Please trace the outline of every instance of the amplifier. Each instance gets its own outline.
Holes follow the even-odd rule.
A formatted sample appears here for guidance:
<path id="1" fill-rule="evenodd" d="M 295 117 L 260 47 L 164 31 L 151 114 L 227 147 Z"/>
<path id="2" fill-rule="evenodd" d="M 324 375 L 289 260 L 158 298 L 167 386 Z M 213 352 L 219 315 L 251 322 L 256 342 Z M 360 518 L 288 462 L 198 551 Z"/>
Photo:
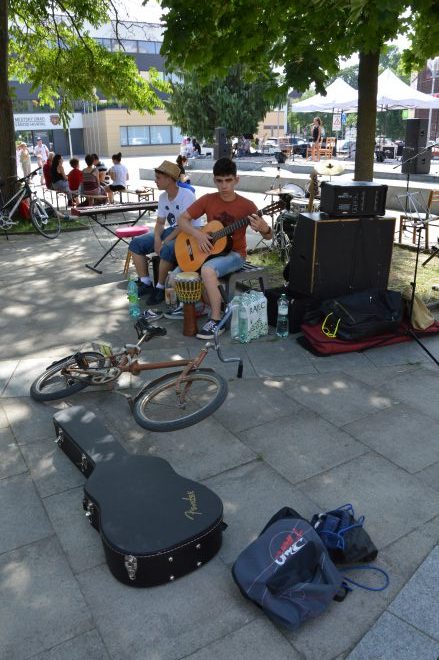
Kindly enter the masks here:
<path id="1" fill-rule="evenodd" d="M 345 216 L 354 217 L 360 217 L 381 216 L 385 215 L 385 206 L 388 186 L 369 182 L 355 182 L 352 181 L 344 183 L 322 182 L 321 187 L 321 192 L 320 211 L 326 213 L 330 216 L 335 217 L 341 217 Z"/>

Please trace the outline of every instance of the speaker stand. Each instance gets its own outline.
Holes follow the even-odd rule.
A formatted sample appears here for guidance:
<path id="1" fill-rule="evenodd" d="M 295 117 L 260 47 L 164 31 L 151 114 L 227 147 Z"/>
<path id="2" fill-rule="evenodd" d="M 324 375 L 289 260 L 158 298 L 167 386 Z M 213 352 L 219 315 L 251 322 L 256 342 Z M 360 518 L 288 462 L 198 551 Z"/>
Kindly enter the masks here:
<path id="1" fill-rule="evenodd" d="M 412 288 L 412 292 L 409 310 L 409 322 L 411 326 L 407 331 L 407 334 L 411 336 L 427 354 L 437 366 L 439 366 L 439 362 L 431 352 L 426 347 L 418 337 L 412 325 L 412 319 L 416 288 L 417 275 L 420 251 L 421 239 L 421 235 L 422 231 L 425 227 L 426 222 L 421 221 L 416 229 L 418 235 L 416 255 L 414 275 L 413 280 L 410 284 Z"/>

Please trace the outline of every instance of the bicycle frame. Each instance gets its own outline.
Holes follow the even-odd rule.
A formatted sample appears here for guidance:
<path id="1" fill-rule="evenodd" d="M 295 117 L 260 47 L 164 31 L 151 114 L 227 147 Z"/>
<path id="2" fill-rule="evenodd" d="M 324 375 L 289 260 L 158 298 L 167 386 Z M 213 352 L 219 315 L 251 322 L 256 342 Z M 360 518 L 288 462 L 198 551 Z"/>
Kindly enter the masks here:
<path id="1" fill-rule="evenodd" d="M 17 183 L 24 183 L 24 185 L 11 197 L 1 205 L 0 210 L 1 215 L 0 218 L 0 228 L 5 228 L 4 225 L 9 227 L 18 223 L 12 219 L 20 204 L 25 199 L 31 199 L 33 194 L 33 193 L 29 185 L 29 179 L 34 176 L 39 170 L 39 168 L 25 177 L 17 179 Z M 4 214 L 7 213 L 8 221 L 4 221 Z"/>
<path id="2" fill-rule="evenodd" d="M 186 379 L 189 373 L 199 368 L 210 350 L 215 350 L 220 360 L 225 363 L 239 362 L 237 376 L 241 379 L 243 371 L 243 363 L 241 358 L 235 357 L 225 358 L 222 354 L 219 339 L 218 332 L 228 321 L 233 311 L 230 302 L 226 307 L 224 315 L 214 336 L 214 343 L 208 341 L 194 358 L 159 362 L 139 362 L 138 358 L 141 352 L 141 344 L 163 333 L 162 329 L 146 324 L 146 328 L 141 334 L 141 326 L 135 325 L 140 340 L 135 344 L 126 344 L 124 350 L 110 355 L 107 358 L 111 367 L 118 369 L 120 373 L 111 378 L 111 382 L 118 379 L 121 373 L 131 373 L 137 376 L 143 371 L 149 371 L 179 367 L 184 367 L 176 382 L 176 393 L 182 404 L 184 400 L 184 396 L 191 383 Z M 101 371 L 100 367 L 90 369 L 85 365 L 79 364 L 81 352 L 79 353 L 77 363 L 79 367 L 78 374 L 87 375 L 97 374 Z M 135 401 L 149 384 L 147 382 L 134 397 Z M 109 368 L 103 366 L 104 370 Z"/>

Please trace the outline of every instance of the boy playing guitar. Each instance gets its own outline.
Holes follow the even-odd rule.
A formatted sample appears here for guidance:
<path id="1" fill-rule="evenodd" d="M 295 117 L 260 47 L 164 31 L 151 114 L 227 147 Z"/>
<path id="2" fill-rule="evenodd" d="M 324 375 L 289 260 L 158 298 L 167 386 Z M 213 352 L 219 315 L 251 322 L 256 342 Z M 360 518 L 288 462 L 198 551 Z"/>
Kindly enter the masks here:
<path id="1" fill-rule="evenodd" d="M 225 227 L 243 218 L 248 217 L 249 223 L 253 230 L 258 232 L 266 239 L 270 239 L 272 235 L 271 227 L 257 213 L 257 208 L 254 203 L 235 192 L 235 187 L 239 180 L 237 173 L 236 163 L 228 158 L 222 158 L 215 162 L 213 170 L 214 179 L 218 192 L 204 195 L 190 206 L 178 219 L 179 230 L 196 239 L 200 252 L 207 256 L 213 252 L 213 246 L 209 234 L 198 229 L 192 225 L 192 220 L 206 214 L 208 222 L 218 219 Z M 232 250 L 224 255 L 215 256 L 205 261 L 201 268 L 201 276 L 206 294 L 211 308 L 211 318 L 196 336 L 201 339 L 210 339 L 214 337 L 214 331 L 221 318 L 221 298 L 218 288 L 218 279 L 241 268 L 246 258 L 246 223 L 234 230 L 231 235 L 232 241 Z"/>

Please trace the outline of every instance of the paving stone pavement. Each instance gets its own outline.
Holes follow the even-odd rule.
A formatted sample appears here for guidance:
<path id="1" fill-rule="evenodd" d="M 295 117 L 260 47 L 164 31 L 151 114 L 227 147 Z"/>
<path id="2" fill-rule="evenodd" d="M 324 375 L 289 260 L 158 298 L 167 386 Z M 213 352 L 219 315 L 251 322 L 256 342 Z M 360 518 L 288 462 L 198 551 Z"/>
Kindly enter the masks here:
<path id="1" fill-rule="evenodd" d="M 427 354 L 416 344 L 377 348 L 364 353 L 318 358 L 306 352 L 292 335 L 283 341 L 272 334 L 247 346 L 235 345 L 226 334 L 222 337 L 225 354 L 242 354 L 245 365 L 244 379 L 237 380 L 235 367 L 218 363 L 214 354 L 207 359 L 229 381 L 228 399 L 211 417 L 186 430 L 160 434 L 146 431 L 136 424 L 121 393 L 94 388 L 63 401 L 39 405 L 28 396 L 30 383 L 50 361 L 101 337 L 118 346 L 135 340 L 127 306 L 121 260 L 106 259 L 102 276 L 85 269 L 84 263 L 94 261 L 103 249 L 90 231 L 65 233 L 52 242 L 36 236 L 0 240 L 2 304 L 0 362 L 0 591 L 0 658 L 7 660 L 146 660 L 263 659 L 436 660 L 439 656 L 439 609 L 436 605 L 439 581 L 439 442 L 439 371 Z M 204 482 L 222 498 L 227 525 L 221 550 L 206 566 L 166 586 L 137 590 L 123 585 L 110 575 L 99 535 L 88 523 L 81 509 L 84 478 L 54 443 L 53 413 L 76 403 L 94 411 L 129 452 L 164 457 L 181 475 Z M 342 604 L 334 603 L 325 614 L 292 633 L 275 626 L 256 607 L 242 598 L 232 579 L 230 569 L 239 552 L 257 535 L 271 515 L 284 505 L 291 506 L 307 516 L 348 502 L 366 517 L 366 527 L 379 549 L 377 564 L 390 573 L 390 588 L 378 593 L 355 589 Z M 201 342 L 181 335 L 181 322 L 162 320 L 169 333 L 145 346 L 146 358 L 194 355 Z M 120 392 L 129 392 L 146 380 L 145 374 L 126 378 Z M 432 353 L 439 358 L 439 336 L 424 341 Z"/>

